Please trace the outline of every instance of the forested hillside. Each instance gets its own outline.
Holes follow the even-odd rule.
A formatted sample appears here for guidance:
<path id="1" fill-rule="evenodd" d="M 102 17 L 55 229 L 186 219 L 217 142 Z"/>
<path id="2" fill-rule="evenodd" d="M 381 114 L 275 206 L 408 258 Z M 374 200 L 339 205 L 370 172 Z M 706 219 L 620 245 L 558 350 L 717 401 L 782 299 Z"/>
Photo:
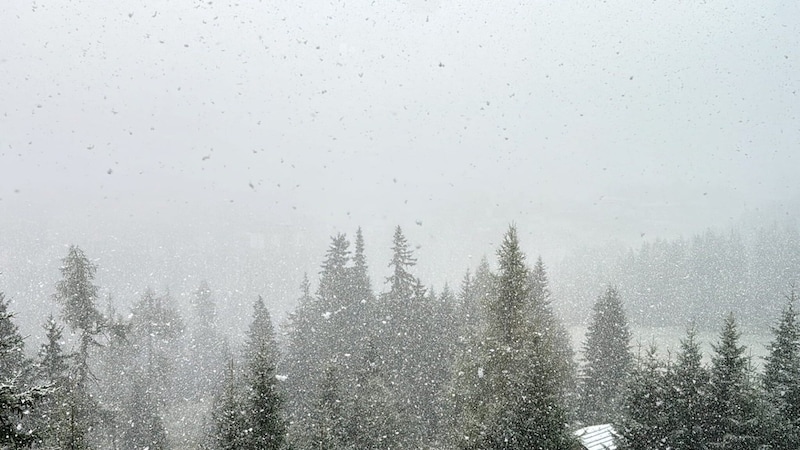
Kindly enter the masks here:
<path id="1" fill-rule="evenodd" d="M 751 329 L 764 329 L 770 325 L 788 287 L 795 283 L 800 272 L 800 232 L 795 221 L 743 227 L 739 230 L 708 231 L 684 238 L 647 240 L 637 248 L 611 245 L 574 252 L 558 263 L 554 276 L 554 290 L 563 301 L 557 309 L 568 323 L 579 323 L 587 320 L 592 298 L 607 283 L 614 283 L 625 298 L 631 320 L 639 326 L 683 326 L 690 320 L 705 330 L 716 327 L 721 312 L 732 311 L 738 316 L 749 318 L 744 326 Z"/>
<path id="2" fill-rule="evenodd" d="M 246 331 L 220 328 L 212 285 L 202 281 L 193 295 L 191 311 L 177 309 L 171 294 L 146 288 L 128 311 L 103 308 L 95 278 L 102 269 L 75 245 L 60 262 L 60 279 L 51 289 L 58 316 L 42 317 L 41 348 L 27 348 L 6 298 L 0 296 L 0 442 L 9 448 L 232 449 L 399 449 L 410 448 L 463 449 L 575 449 L 579 442 L 573 431 L 587 425 L 612 423 L 619 448 L 722 448 L 778 444 L 793 448 L 800 443 L 800 370 L 800 335 L 795 292 L 791 284 L 755 317 L 732 313 L 739 301 L 728 288 L 713 295 L 722 302 L 704 315 L 721 330 L 709 364 L 705 364 L 692 323 L 678 353 L 659 360 L 654 347 L 644 352 L 631 349 L 631 326 L 641 318 L 625 290 L 609 285 L 596 292 L 579 360 L 556 309 L 565 308 L 551 291 L 545 262 L 524 255 L 516 227 L 510 226 L 497 250 L 495 271 L 486 259 L 465 273 L 458 286 L 433 290 L 415 273 L 416 257 L 400 226 L 394 232 L 385 290 L 377 290 L 370 275 L 362 229 L 355 230 L 353 242 L 344 233 L 332 236 L 317 276 L 306 277 L 299 287 L 297 306 L 283 323 L 275 324 L 261 295 L 253 299 Z M 742 325 L 771 315 L 773 338 L 762 372 L 756 373 L 740 340 Z M 680 243 L 659 242 L 629 255 L 631 263 L 672 248 L 687 265 L 703 245 L 729 249 L 738 238 L 721 239 L 711 232 L 695 239 L 684 254 Z M 702 247 L 705 252 L 722 255 L 710 267 L 730 258 L 730 251 Z M 727 276 L 706 268 L 706 276 Z M 232 336 L 244 333 L 244 342 Z"/>

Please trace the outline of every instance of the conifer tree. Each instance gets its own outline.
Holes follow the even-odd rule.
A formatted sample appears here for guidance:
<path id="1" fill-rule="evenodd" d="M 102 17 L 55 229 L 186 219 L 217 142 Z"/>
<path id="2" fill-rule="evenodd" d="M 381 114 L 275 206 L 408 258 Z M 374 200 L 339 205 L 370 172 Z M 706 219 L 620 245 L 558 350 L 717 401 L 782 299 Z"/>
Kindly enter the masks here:
<path id="1" fill-rule="evenodd" d="M 129 344 L 127 366 L 125 372 L 129 388 L 129 396 L 123 406 L 126 426 L 123 436 L 125 445 L 132 449 L 147 447 L 152 449 L 163 448 L 166 444 L 162 414 L 169 400 L 176 398 L 173 391 L 174 368 L 172 362 L 172 352 L 184 330 L 183 320 L 172 304 L 169 294 L 158 295 L 148 287 L 142 296 L 132 309 L 127 339 Z"/>
<path id="2" fill-rule="evenodd" d="M 391 300 L 396 301 L 402 301 L 411 299 L 413 297 L 417 280 L 409 271 L 416 263 L 416 261 L 400 226 L 395 227 L 392 249 L 392 258 L 388 266 L 392 269 L 392 274 L 387 278 L 390 288 L 388 295 Z"/>
<path id="3" fill-rule="evenodd" d="M 50 314 L 44 325 L 46 341 L 42 345 L 40 349 L 37 376 L 42 384 L 53 387 L 52 394 L 45 398 L 37 409 L 35 420 L 40 431 L 38 441 L 40 446 L 44 448 L 61 448 L 65 446 L 68 417 L 68 411 L 65 407 L 66 391 L 69 387 L 69 378 L 70 374 L 69 365 L 71 355 L 65 353 L 63 346 L 63 327 L 59 326 L 54 317 Z"/>
<path id="4" fill-rule="evenodd" d="M 603 296 L 598 299 L 593 308 L 593 315 L 587 332 L 584 353 L 585 364 L 582 370 L 582 380 L 581 419 L 587 424 L 602 424 L 618 421 L 625 392 L 625 383 L 629 372 L 632 367 L 632 356 L 629 349 L 631 334 L 618 292 L 615 287 L 609 287 Z"/>
<path id="5" fill-rule="evenodd" d="M 270 315 L 260 295 L 254 305 L 254 316 L 247 334 L 247 340 L 244 354 L 246 367 L 245 377 L 248 391 L 246 420 L 249 426 L 248 435 L 243 448 L 255 450 L 277 450 L 284 446 L 286 434 L 286 426 L 281 409 L 282 398 L 278 388 L 278 381 L 276 377 L 276 364 L 279 356 Z"/>
<path id="6" fill-rule="evenodd" d="M 477 358 L 465 372 L 462 382 L 470 391 L 461 410 L 463 417 L 462 437 L 457 444 L 461 449 L 523 449 L 532 448 L 573 449 L 576 443 L 566 427 L 566 417 L 560 388 L 563 382 L 551 368 L 554 356 L 551 345 L 543 338 L 543 330 L 535 327 L 526 312 L 530 292 L 529 275 L 517 237 L 516 229 L 512 226 L 508 231 L 498 252 L 500 270 L 497 283 L 497 296 L 488 306 L 488 326 L 486 338 Z"/>
<path id="7" fill-rule="evenodd" d="M 739 344 L 741 334 L 732 313 L 731 313 L 726 316 L 718 343 L 713 346 L 714 351 L 710 376 L 710 424 L 708 432 L 711 448 L 729 449 L 740 448 L 757 448 L 769 442 L 765 440 L 763 410 L 749 372 L 749 358 L 745 355 L 746 347 Z"/>
<path id="8" fill-rule="evenodd" d="M 36 437 L 32 430 L 23 425 L 33 406 L 40 402 L 49 390 L 39 386 L 31 387 L 28 370 L 29 363 L 24 353 L 24 343 L 16 325 L 13 321 L 13 315 L 8 310 L 8 303 L 5 299 L 4 294 L 0 291 L 0 448 L 22 448 L 30 446 L 34 441 Z"/>
<path id="9" fill-rule="evenodd" d="M 212 411 L 213 428 L 210 437 L 211 447 L 217 450 L 239 450 L 247 447 L 250 443 L 248 439 L 249 431 L 249 424 L 247 419 L 249 402 L 242 381 L 242 375 L 230 355 L 225 366 L 224 375 L 221 388 L 215 396 Z"/>
<path id="10" fill-rule="evenodd" d="M 571 421 L 577 409 L 577 378 L 578 366 L 576 362 L 569 332 L 562 322 L 556 315 L 553 309 L 551 293 L 549 286 L 549 281 L 542 258 L 538 257 L 536 262 L 530 272 L 528 281 L 529 299 L 526 308 L 526 319 L 531 327 L 541 333 L 544 343 L 553 355 L 551 369 L 554 373 L 555 379 L 559 381 L 559 391 L 563 397 L 563 405 Z"/>
<path id="11" fill-rule="evenodd" d="M 795 308 L 796 294 L 793 288 L 787 298 L 787 302 L 780 316 L 777 326 L 773 328 L 774 339 L 769 347 L 769 353 L 765 360 L 763 378 L 763 384 L 767 397 L 776 409 L 779 415 L 779 421 L 784 423 L 784 435 L 783 440 L 790 446 L 800 445 L 800 322 Z"/>
<path id="12" fill-rule="evenodd" d="M 696 340 L 696 332 L 693 325 L 688 328 L 686 336 L 681 342 L 676 364 L 669 373 L 669 379 L 673 394 L 668 398 L 670 423 L 669 427 L 670 433 L 668 442 L 672 447 L 690 450 L 707 448 L 709 441 L 708 431 L 711 421 L 709 406 L 710 400 L 709 372 L 702 362 L 702 355 L 699 344 Z"/>
<path id="13" fill-rule="evenodd" d="M 191 298 L 193 321 L 189 321 L 187 328 L 189 332 L 188 353 L 186 357 L 190 362 L 192 373 L 186 375 L 188 379 L 181 380 L 188 392 L 184 392 L 185 396 L 197 397 L 197 401 L 203 401 L 205 396 L 215 388 L 221 381 L 220 372 L 216 369 L 224 364 L 219 344 L 221 340 L 217 329 L 217 317 L 216 306 L 213 292 L 208 282 L 203 279 Z"/>
<path id="14" fill-rule="evenodd" d="M 99 334 L 104 324 L 104 318 L 96 307 L 98 288 L 93 283 L 97 268 L 77 246 L 71 245 L 61 267 L 62 279 L 56 284 L 56 292 L 52 298 L 62 307 L 62 316 L 67 325 L 75 332 L 79 334 L 79 348 L 75 355 L 70 385 L 67 391 L 69 395 L 66 402 L 70 408 L 66 434 L 66 446 L 72 450 L 90 449 L 89 434 L 98 422 L 99 406 L 89 390 L 89 382 L 91 375 L 89 364 L 89 355 L 91 347 L 96 345 L 95 337 Z"/>
<path id="15" fill-rule="evenodd" d="M 395 391 L 391 387 L 378 355 L 376 347 L 370 342 L 367 346 L 366 351 L 357 370 L 355 385 L 349 403 L 349 411 L 346 427 L 345 441 L 350 444 L 350 448 L 365 449 L 399 449 L 408 448 L 410 444 L 408 432 L 404 430 L 406 413 L 404 404 L 400 402 Z"/>
<path id="16" fill-rule="evenodd" d="M 326 450 L 336 450 L 349 448 L 346 438 L 346 428 L 347 420 L 345 406 L 340 378 L 336 365 L 330 365 L 326 369 L 322 383 L 319 389 L 320 394 L 315 409 L 312 411 L 309 428 L 302 437 L 299 447 L 304 448 Z"/>
<path id="17" fill-rule="evenodd" d="M 620 450 L 648 450 L 672 448 L 669 439 L 671 427 L 669 410 L 672 406 L 669 402 L 671 391 L 670 382 L 667 377 L 668 367 L 656 357 L 657 350 L 655 346 L 651 345 L 644 354 L 637 357 L 628 383 L 623 405 L 623 415 L 614 425 L 618 434 L 617 445 Z"/>
<path id="18" fill-rule="evenodd" d="M 368 272 L 368 267 L 365 252 L 365 245 L 362 230 L 359 226 L 356 232 L 355 247 L 355 251 L 352 259 L 353 263 L 352 272 L 352 283 L 355 299 L 360 305 L 371 301 L 372 294 L 371 281 Z"/>
<path id="19" fill-rule="evenodd" d="M 24 351 L 24 342 L 22 337 L 19 332 L 17 325 L 13 321 L 14 315 L 8 309 L 9 303 L 5 298 L 4 294 L 0 291 L 0 347 L 2 362 L 0 365 L 0 382 L 7 382 L 14 379 L 17 379 L 25 375 L 26 367 L 27 363 Z"/>

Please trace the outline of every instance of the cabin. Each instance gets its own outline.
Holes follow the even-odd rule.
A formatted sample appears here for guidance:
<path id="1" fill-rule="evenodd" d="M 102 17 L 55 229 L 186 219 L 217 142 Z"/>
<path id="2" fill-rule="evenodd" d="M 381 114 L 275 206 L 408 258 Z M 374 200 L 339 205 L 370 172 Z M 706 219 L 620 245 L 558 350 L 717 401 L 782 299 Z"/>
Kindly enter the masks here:
<path id="1" fill-rule="evenodd" d="M 580 441 L 582 449 L 589 450 L 615 450 L 616 446 L 614 441 L 616 434 L 611 424 L 604 424 L 600 425 L 595 425 L 579 429 L 573 433 Z"/>

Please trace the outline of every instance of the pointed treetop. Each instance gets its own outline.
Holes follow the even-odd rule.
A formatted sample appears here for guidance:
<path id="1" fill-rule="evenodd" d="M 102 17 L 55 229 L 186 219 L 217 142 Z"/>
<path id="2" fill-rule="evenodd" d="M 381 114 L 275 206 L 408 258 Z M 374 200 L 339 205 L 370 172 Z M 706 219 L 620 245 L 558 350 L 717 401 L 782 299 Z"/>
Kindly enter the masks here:
<path id="1" fill-rule="evenodd" d="M 82 250 L 75 245 L 71 245 L 60 269 L 63 278 L 56 284 L 56 292 L 52 298 L 63 307 L 62 314 L 65 321 L 73 330 L 93 331 L 102 324 L 103 320 L 101 313 L 97 310 L 95 305 L 98 295 L 98 288 L 93 283 L 97 269 L 95 264 L 88 259 Z"/>
<path id="2" fill-rule="evenodd" d="M 310 292 L 311 287 L 307 272 L 304 272 L 302 280 L 300 286 L 301 290 L 301 294 L 300 303 L 302 305 L 307 303 L 312 300 Z"/>
<path id="3" fill-rule="evenodd" d="M 356 233 L 355 248 L 355 252 L 353 258 L 354 265 L 357 269 L 365 271 L 367 267 L 365 254 L 364 241 L 361 227 L 358 227 Z"/>
<path id="4" fill-rule="evenodd" d="M 505 345 L 514 346 L 518 344 L 520 334 L 523 333 L 524 311 L 528 294 L 528 270 L 525 264 L 525 256 L 521 251 L 515 226 L 511 225 L 505 235 L 498 253 L 499 261 L 499 272 L 497 284 L 498 293 L 496 301 L 492 302 L 490 306 L 490 327 L 494 335 Z"/>
<path id="5" fill-rule="evenodd" d="M 261 295 L 259 295 L 253 306 L 253 319 L 247 333 L 247 344 L 246 355 L 251 364 L 258 363 L 263 360 L 269 361 L 273 364 L 277 357 L 277 346 L 274 335 L 274 329 L 269 312 Z"/>
<path id="6" fill-rule="evenodd" d="M 403 234 L 400 226 L 396 226 L 394 235 L 392 248 L 393 256 L 388 266 L 393 269 L 392 275 L 387 277 L 387 281 L 390 285 L 390 295 L 396 299 L 409 299 L 414 295 L 417 282 L 414 276 L 410 274 L 409 269 L 415 265 L 416 261 L 404 235 Z"/>

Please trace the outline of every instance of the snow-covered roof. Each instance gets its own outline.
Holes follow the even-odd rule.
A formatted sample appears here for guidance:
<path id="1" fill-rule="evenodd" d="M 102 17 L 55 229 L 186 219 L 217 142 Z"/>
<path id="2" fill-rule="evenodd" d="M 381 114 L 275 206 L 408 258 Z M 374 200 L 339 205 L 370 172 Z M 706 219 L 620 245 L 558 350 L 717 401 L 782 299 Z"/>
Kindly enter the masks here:
<path id="1" fill-rule="evenodd" d="M 614 442 L 615 433 L 612 424 L 603 424 L 582 428 L 574 432 L 574 435 L 579 438 L 583 447 L 587 450 L 613 450 L 617 448 Z"/>

